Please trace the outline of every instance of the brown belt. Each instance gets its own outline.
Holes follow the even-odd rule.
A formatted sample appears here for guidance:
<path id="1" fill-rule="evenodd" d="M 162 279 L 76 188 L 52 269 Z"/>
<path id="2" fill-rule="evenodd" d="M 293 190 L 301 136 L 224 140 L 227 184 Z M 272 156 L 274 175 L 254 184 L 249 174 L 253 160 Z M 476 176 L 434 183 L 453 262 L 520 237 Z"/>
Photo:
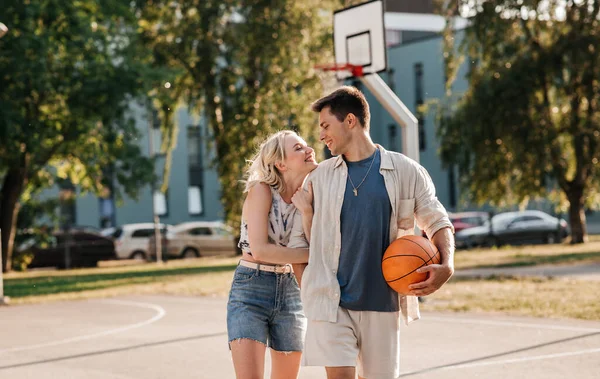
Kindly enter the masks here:
<path id="1" fill-rule="evenodd" d="M 291 264 L 279 265 L 269 265 L 251 262 L 243 260 L 240 260 L 238 265 L 254 269 L 261 271 L 277 273 L 281 274 L 288 273 L 292 273 L 293 271 Z"/>

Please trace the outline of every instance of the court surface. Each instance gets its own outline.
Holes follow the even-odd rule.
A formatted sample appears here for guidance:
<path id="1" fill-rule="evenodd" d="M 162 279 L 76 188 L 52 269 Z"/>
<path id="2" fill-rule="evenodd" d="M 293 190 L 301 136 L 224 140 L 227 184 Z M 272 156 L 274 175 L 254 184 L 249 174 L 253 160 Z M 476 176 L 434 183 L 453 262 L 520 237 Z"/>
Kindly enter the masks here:
<path id="1" fill-rule="evenodd" d="M 226 298 L 155 296 L 133 296 L 127 297 L 34 305 L 0 307 L 0 378 L 12 379 L 33 378 L 39 379 L 54 378 L 141 378 L 234 378 L 227 342 L 225 316 Z M 598 378 L 600 370 L 600 322 L 522 318 L 480 314 L 424 313 L 423 319 L 402 329 L 402 378 Z M 302 368 L 300 378 L 326 378 L 322 368 Z"/>

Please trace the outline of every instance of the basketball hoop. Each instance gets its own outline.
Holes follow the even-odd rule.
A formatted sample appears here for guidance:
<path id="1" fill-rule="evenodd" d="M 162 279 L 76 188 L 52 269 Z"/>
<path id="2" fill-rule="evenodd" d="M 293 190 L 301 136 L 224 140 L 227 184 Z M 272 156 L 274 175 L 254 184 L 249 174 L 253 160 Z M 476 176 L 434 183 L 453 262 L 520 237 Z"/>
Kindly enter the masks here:
<path id="1" fill-rule="evenodd" d="M 354 77 L 360 77 L 364 76 L 363 66 L 348 64 L 342 64 L 332 63 L 330 64 L 325 64 L 315 65 L 314 67 L 321 82 L 323 89 L 323 94 L 326 95 L 332 92 L 344 84 L 345 78 Z"/>
<path id="2" fill-rule="evenodd" d="M 352 74 L 352 76 L 356 77 L 360 77 L 364 75 L 363 66 L 344 63 L 345 64 L 332 63 L 334 64 L 323 64 L 314 66 L 315 69 L 327 72 L 330 71 L 338 72 L 341 71 L 347 71 Z"/>

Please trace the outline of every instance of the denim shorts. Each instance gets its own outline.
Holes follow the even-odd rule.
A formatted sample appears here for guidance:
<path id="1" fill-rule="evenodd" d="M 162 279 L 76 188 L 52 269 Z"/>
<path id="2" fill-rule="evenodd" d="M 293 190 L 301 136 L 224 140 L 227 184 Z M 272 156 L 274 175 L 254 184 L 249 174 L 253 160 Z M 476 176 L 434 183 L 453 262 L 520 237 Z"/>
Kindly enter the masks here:
<path id="1" fill-rule="evenodd" d="M 227 307 L 227 324 L 229 344 L 238 339 L 250 339 L 262 343 L 276 351 L 287 352 L 303 350 L 307 323 L 301 303 L 298 283 L 293 273 L 272 273 L 242 266 L 238 266 L 235 271 Z"/>

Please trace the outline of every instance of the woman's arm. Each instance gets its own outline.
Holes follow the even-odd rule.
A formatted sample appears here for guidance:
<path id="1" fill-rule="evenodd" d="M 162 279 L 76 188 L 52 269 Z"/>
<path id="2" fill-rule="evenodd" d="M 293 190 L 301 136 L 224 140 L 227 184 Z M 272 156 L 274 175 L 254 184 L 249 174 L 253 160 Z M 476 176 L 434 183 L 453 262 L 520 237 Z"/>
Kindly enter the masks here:
<path id="1" fill-rule="evenodd" d="M 268 263 L 280 264 L 293 263 L 304 263 L 308 262 L 308 249 L 302 248 L 298 249 L 279 246 L 268 241 L 268 233 L 269 221 L 268 216 L 272 203 L 272 197 L 270 187 L 263 183 L 259 183 L 250 189 L 244 205 L 244 213 L 246 222 L 248 226 L 248 235 L 251 254 L 256 260 Z"/>

